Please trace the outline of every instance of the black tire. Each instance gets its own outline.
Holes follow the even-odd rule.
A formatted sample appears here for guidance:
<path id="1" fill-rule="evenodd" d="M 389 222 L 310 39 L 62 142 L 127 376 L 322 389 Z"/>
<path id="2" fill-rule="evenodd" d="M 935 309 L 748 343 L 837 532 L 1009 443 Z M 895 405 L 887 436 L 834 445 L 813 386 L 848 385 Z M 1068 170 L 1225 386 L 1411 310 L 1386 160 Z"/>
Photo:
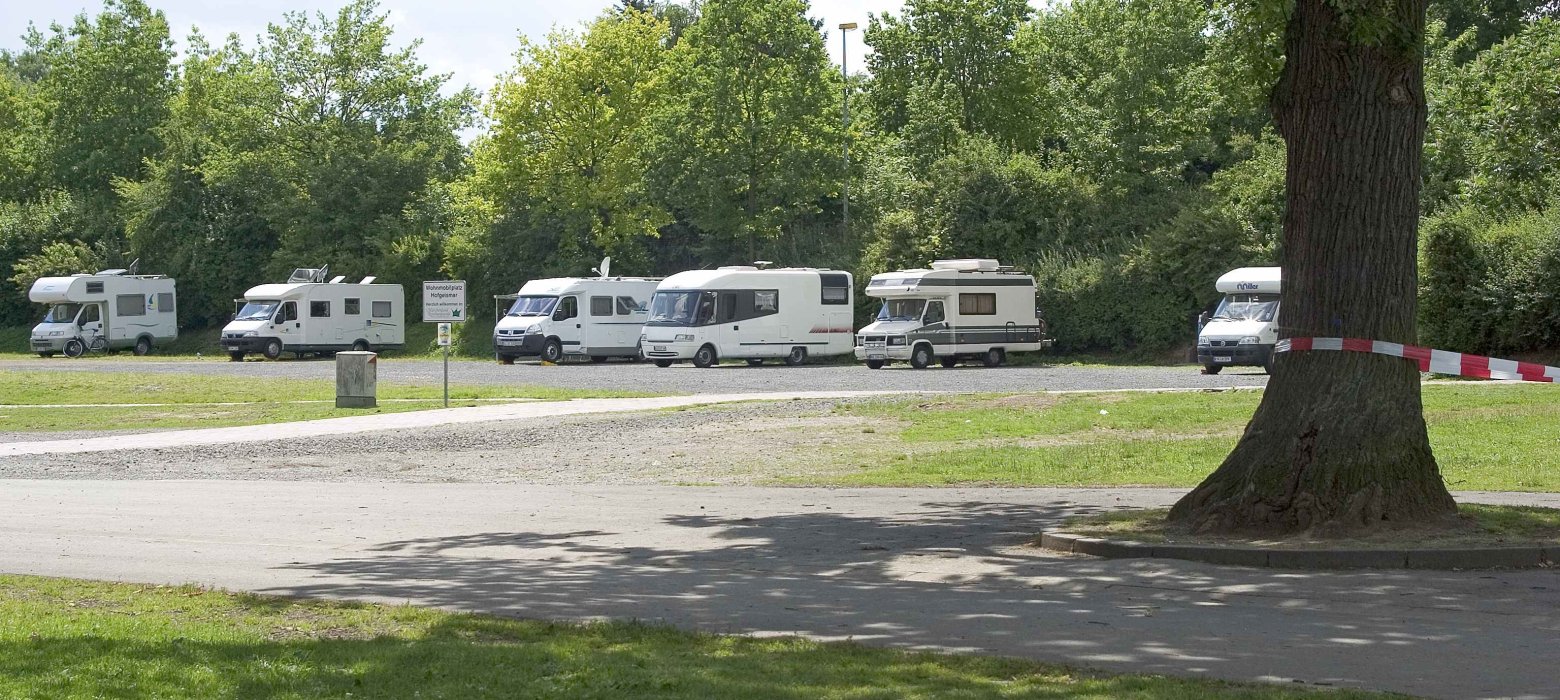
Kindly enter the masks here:
<path id="1" fill-rule="evenodd" d="M 66 357 L 73 358 L 77 358 L 84 354 L 86 350 L 86 346 L 80 339 L 71 339 L 64 344 L 63 353 Z"/>
<path id="2" fill-rule="evenodd" d="M 756 367 L 758 366 L 762 366 L 765 361 L 761 358 L 747 358 L 746 363 L 750 366 Z"/>
<path id="3" fill-rule="evenodd" d="M 136 356 L 145 356 L 151 353 L 152 347 L 152 342 L 150 338 L 143 336 L 138 338 L 133 348 L 133 354 Z"/>
<path id="4" fill-rule="evenodd" d="M 701 368 L 708 368 L 718 364 L 718 357 L 714 348 L 707 344 L 700 347 L 694 356 L 692 361 L 695 366 Z"/>
<path id="5" fill-rule="evenodd" d="M 597 364 L 604 363 L 609 359 L 605 356 L 591 356 L 590 361 Z"/>
<path id="6" fill-rule="evenodd" d="M 1217 375 L 1223 369 L 1223 365 L 1205 365 L 1203 373 L 1209 375 Z"/>
<path id="7" fill-rule="evenodd" d="M 228 353 L 229 358 L 231 362 L 241 362 L 245 359 L 246 353 L 238 351 L 233 351 Z"/>
<path id="8" fill-rule="evenodd" d="M 1265 374 L 1270 376 L 1274 374 L 1275 362 L 1276 358 L 1270 356 L 1264 363 L 1263 367 Z"/>
<path id="9" fill-rule="evenodd" d="M 983 363 L 985 367 L 997 367 L 1003 364 L 1005 360 L 1005 352 L 999 348 L 990 348 L 985 354 L 983 358 Z"/>
<path id="10" fill-rule="evenodd" d="M 806 347 L 798 346 L 792 348 L 784 359 L 785 365 L 794 367 L 806 364 L 808 352 Z"/>
<path id="11" fill-rule="evenodd" d="M 273 338 L 268 340 L 261 353 L 268 359 L 275 360 L 280 358 L 283 352 L 283 346 L 281 341 L 277 338 Z"/>
<path id="12" fill-rule="evenodd" d="M 43 352 L 38 352 L 37 355 L 41 358 L 52 358 L 56 353 L 52 351 L 45 351 Z"/>
<path id="13" fill-rule="evenodd" d="M 866 360 L 865 363 L 868 368 L 875 370 L 883 368 L 885 365 L 885 360 Z"/>
<path id="14" fill-rule="evenodd" d="M 943 368 L 952 368 L 957 366 L 959 361 L 957 357 L 951 356 L 945 356 L 940 358 L 939 357 L 939 362 Z"/>
<path id="15" fill-rule="evenodd" d="M 371 349 L 370 345 L 366 340 L 360 339 L 354 342 L 352 346 L 352 351 L 364 352 L 372 350 Z"/>
<path id="16" fill-rule="evenodd" d="M 560 339 L 555 338 L 550 338 L 545 342 L 542 354 L 542 359 L 547 362 L 555 364 L 561 364 L 564 360 L 564 355 Z"/>
<path id="17" fill-rule="evenodd" d="M 934 358 L 930 345 L 923 344 L 915 347 L 912 351 L 910 362 L 911 367 L 915 369 L 924 369 L 930 366 Z"/>
<path id="18" fill-rule="evenodd" d="M 673 360 L 657 359 L 652 361 L 656 367 L 663 368 L 669 368 L 673 364 Z"/>
<path id="19" fill-rule="evenodd" d="M 502 365 L 513 365 L 515 361 L 515 355 L 498 354 L 497 359 Z"/>

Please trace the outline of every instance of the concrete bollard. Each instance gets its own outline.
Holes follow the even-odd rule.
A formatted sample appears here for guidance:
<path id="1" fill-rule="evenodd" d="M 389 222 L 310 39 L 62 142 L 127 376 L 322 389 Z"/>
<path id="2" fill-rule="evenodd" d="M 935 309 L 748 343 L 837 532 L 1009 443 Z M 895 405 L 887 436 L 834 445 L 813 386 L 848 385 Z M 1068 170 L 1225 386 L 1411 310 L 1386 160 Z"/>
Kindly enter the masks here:
<path id="1" fill-rule="evenodd" d="M 377 354 L 372 352 L 356 351 L 336 353 L 336 408 L 373 408 L 377 406 Z"/>

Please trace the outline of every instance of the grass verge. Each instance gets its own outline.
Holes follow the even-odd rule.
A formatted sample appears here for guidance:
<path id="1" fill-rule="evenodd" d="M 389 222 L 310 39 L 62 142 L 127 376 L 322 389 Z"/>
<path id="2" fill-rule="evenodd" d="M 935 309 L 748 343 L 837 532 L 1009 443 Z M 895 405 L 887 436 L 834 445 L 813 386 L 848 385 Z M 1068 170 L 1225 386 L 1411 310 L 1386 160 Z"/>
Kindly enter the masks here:
<path id="1" fill-rule="evenodd" d="M 1110 539 L 1157 543 L 1200 544 L 1227 546 L 1260 546 L 1278 549 L 1341 548 L 1373 549 L 1455 547 L 1543 546 L 1560 544 L 1560 509 L 1460 503 L 1455 522 L 1426 528 L 1400 528 L 1377 531 L 1361 537 L 1320 539 L 1302 535 L 1280 538 L 1262 538 L 1195 535 L 1166 523 L 1167 509 L 1143 509 L 1076 517 L 1065 522 L 1060 529 L 1068 533 Z"/>
<path id="2" fill-rule="evenodd" d="M 0 696 L 66 698 L 127 697 L 192 698 L 226 697 L 531 698 L 1232 698 L 1269 699 L 1320 696 L 1302 689 L 1135 675 L 1110 675 L 1013 659 L 903 652 L 841 643 L 823 644 L 792 638 L 759 639 L 680 632 L 668 628 L 624 623 L 558 624 L 364 604 L 295 601 L 185 587 L 144 586 L 3 575 L 0 584 Z M 1326 692 L 1326 698 L 1385 697 L 1355 692 Z"/>
<path id="3" fill-rule="evenodd" d="M 781 482 L 889 486 L 930 486 L 964 484 L 1035 486 L 1196 486 L 1228 454 L 1261 399 L 1259 391 L 1185 392 L 1181 393 L 982 396 L 844 403 L 835 411 L 883 424 L 877 431 L 899 433 L 893 448 L 842 452 L 844 467 L 825 477 L 799 477 Z M 1560 394 L 1550 385 L 1494 386 L 1485 383 L 1424 386 L 1423 398 L 1431 442 L 1448 486 L 1457 490 L 1560 491 L 1560 471 L 1553 470 L 1553 457 L 1560 444 L 1553 427 L 1560 423 Z"/>
<path id="4" fill-rule="evenodd" d="M 167 373 L 139 375 L 120 372 L 5 372 L 0 400 L 0 432 L 218 427 L 417 410 L 442 407 L 442 386 L 379 384 L 380 407 L 376 409 L 335 409 L 333 402 L 335 389 L 333 379 L 201 376 Z M 474 405 L 474 399 L 513 399 L 558 400 L 582 398 L 621 398 L 650 396 L 646 393 L 533 386 L 451 385 L 451 405 Z M 157 406 L 66 406 L 61 404 L 164 404 Z"/>

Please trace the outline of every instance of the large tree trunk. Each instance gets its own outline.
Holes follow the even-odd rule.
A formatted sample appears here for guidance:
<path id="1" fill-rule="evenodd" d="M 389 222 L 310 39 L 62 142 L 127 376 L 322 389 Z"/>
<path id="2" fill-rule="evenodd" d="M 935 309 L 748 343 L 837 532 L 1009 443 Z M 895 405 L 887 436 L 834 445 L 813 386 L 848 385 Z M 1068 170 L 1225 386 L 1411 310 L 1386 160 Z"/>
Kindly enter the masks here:
<path id="1" fill-rule="evenodd" d="M 1417 225 L 1425 118 L 1421 48 L 1426 0 L 1396 0 L 1387 11 L 1412 31 L 1370 42 L 1351 35 L 1329 0 L 1298 0 L 1286 33 L 1286 65 L 1273 97 L 1274 116 L 1287 145 L 1287 208 L 1283 225 L 1281 337 L 1353 337 L 1405 343 L 1415 342 Z M 1423 417 L 1417 366 L 1400 358 L 1350 352 L 1314 351 L 1282 354 L 1261 403 L 1236 448 L 1210 477 L 1173 507 L 1169 519 L 1203 532 L 1309 532 L 1326 535 L 1445 517 L 1456 511 L 1430 449 Z"/>

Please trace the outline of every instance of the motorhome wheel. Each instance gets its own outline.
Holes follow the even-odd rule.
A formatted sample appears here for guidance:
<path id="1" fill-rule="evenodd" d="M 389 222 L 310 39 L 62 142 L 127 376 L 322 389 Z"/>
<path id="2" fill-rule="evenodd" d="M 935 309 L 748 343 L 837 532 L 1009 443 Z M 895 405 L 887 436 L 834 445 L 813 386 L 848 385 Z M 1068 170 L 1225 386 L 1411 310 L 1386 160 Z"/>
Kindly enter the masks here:
<path id="1" fill-rule="evenodd" d="M 1002 365 L 1005 359 L 1005 354 L 1003 350 L 999 348 L 990 348 L 986 353 L 983 362 L 986 367 L 996 367 Z"/>
<path id="2" fill-rule="evenodd" d="M 549 338 L 544 345 L 542 357 L 545 361 L 556 364 L 563 362 L 564 354 L 560 340 L 556 338 Z"/>
<path id="3" fill-rule="evenodd" d="M 673 360 L 666 360 L 658 359 L 653 361 L 655 365 L 660 368 L 669 368 L 673 364 Z"/>
<path id="4" fill-rule="evenodd" d="M 506 365 L 513 365 L 515 361 L 515 356 L 509 355 L 500 354 L 496 356 L 500 363 Z"/>
<path id="5" fill-rule="evenodd" d="M 231 362 L 242 362 L 244 359 L 247 353 L 241 352 L 234 351 L 236 352 L 229 352 L 228 354 Z"/>
<path id="6" fill-rule="evenodd" d="M 793 348 L 789 354 L 785 357 L 785 363 L 789 366 L 799 366 L 806 362 L 808 352 L 806 347 L 798 346 Z"/>
<path id="7" fill-rule="evenodd" d="M 717 363 L 717 356 L 713 347 L 709 345 L 703 345 L 695 354 L 693 358 L 693 363 L 696 367 L 703 368 L 707 368 L 713 366 Z"/>
<path id="8" fill-rule="evenodd" d="M 746 361 L 749 366 L 759 366 L 763 365 L 764 361 L 762 358 L 748 358 Z"/>
<path id="9" fill-rule="evenodd" d="M 370 350 L 370 344 L 365 340 L 359 339 L 353 343 L 352 350 L 361 352 Z"/>
<path id="10" fill-rule="evenodd" d="M 85 344 L 78 339 L 73 339 L 66 342 L 63 348 L 63 352 L 66 357 L 74 358 L 80 357 L 85 352 L 86 348 Z"/>
<path id="11" fill-rule="evenodd" d="M 947 368 L 952 368 L 958 365 L 958 358 L 953 356 L 946 356 L 939 359 L 939 361 L 942 367 Z"/>
<path id="12" fill-rule="evenodd" d="M 915 347 L 911 355 L 910 362 L 913 369 L 924 369 L 930 366 L 933 360 L 933 354 L 930 345 L 924 344 Z"/>
<path id="13" fill-rule="evenodd" d="M 591 356 L 590 361 L 597 364 L 604 363 L 609 359 L 605 356 Z"/>
<path id="14" fill-rule="evenodd" d="M 1205 365 L 1203 373 L 1209 375 L 1217 375 L 1224 367 L 1220 365 Z"/>
<path id="15" fill-rule="evenodd" d="M 136 356 L 144 356 L 150 354 L 152 347 L 152 343 L 150 338 L 143 336 L 136 340 L 132 353 Z"/>
<path id="16" fill-rule="evenodd" d="M 865 363 L 868 368 L 874 370 L 883 368 L 885 365 L 885 360 L 867 360 Z"/>
<path id="17" fill-rule="evenodd" d="M 1275 358 L 1270 355 L 1263 365 L 1264 372 L 1270 376 L 1274 374 Z"/>
<path id="18" fill-rule="evenodd" d="M 38 356 L 42 358 L 49 358 L 53 357 L 55 353 L 51 351 L 47 351 L 43 352 L 37 352 Z"/>
<path id="19" fill-rule="evenodd" d="M 280 339 L 272 338 L 266 344 L 263 350 L 263 354 L 267 359 L 276 360 L 282 355 L 283 349 Z"/>

